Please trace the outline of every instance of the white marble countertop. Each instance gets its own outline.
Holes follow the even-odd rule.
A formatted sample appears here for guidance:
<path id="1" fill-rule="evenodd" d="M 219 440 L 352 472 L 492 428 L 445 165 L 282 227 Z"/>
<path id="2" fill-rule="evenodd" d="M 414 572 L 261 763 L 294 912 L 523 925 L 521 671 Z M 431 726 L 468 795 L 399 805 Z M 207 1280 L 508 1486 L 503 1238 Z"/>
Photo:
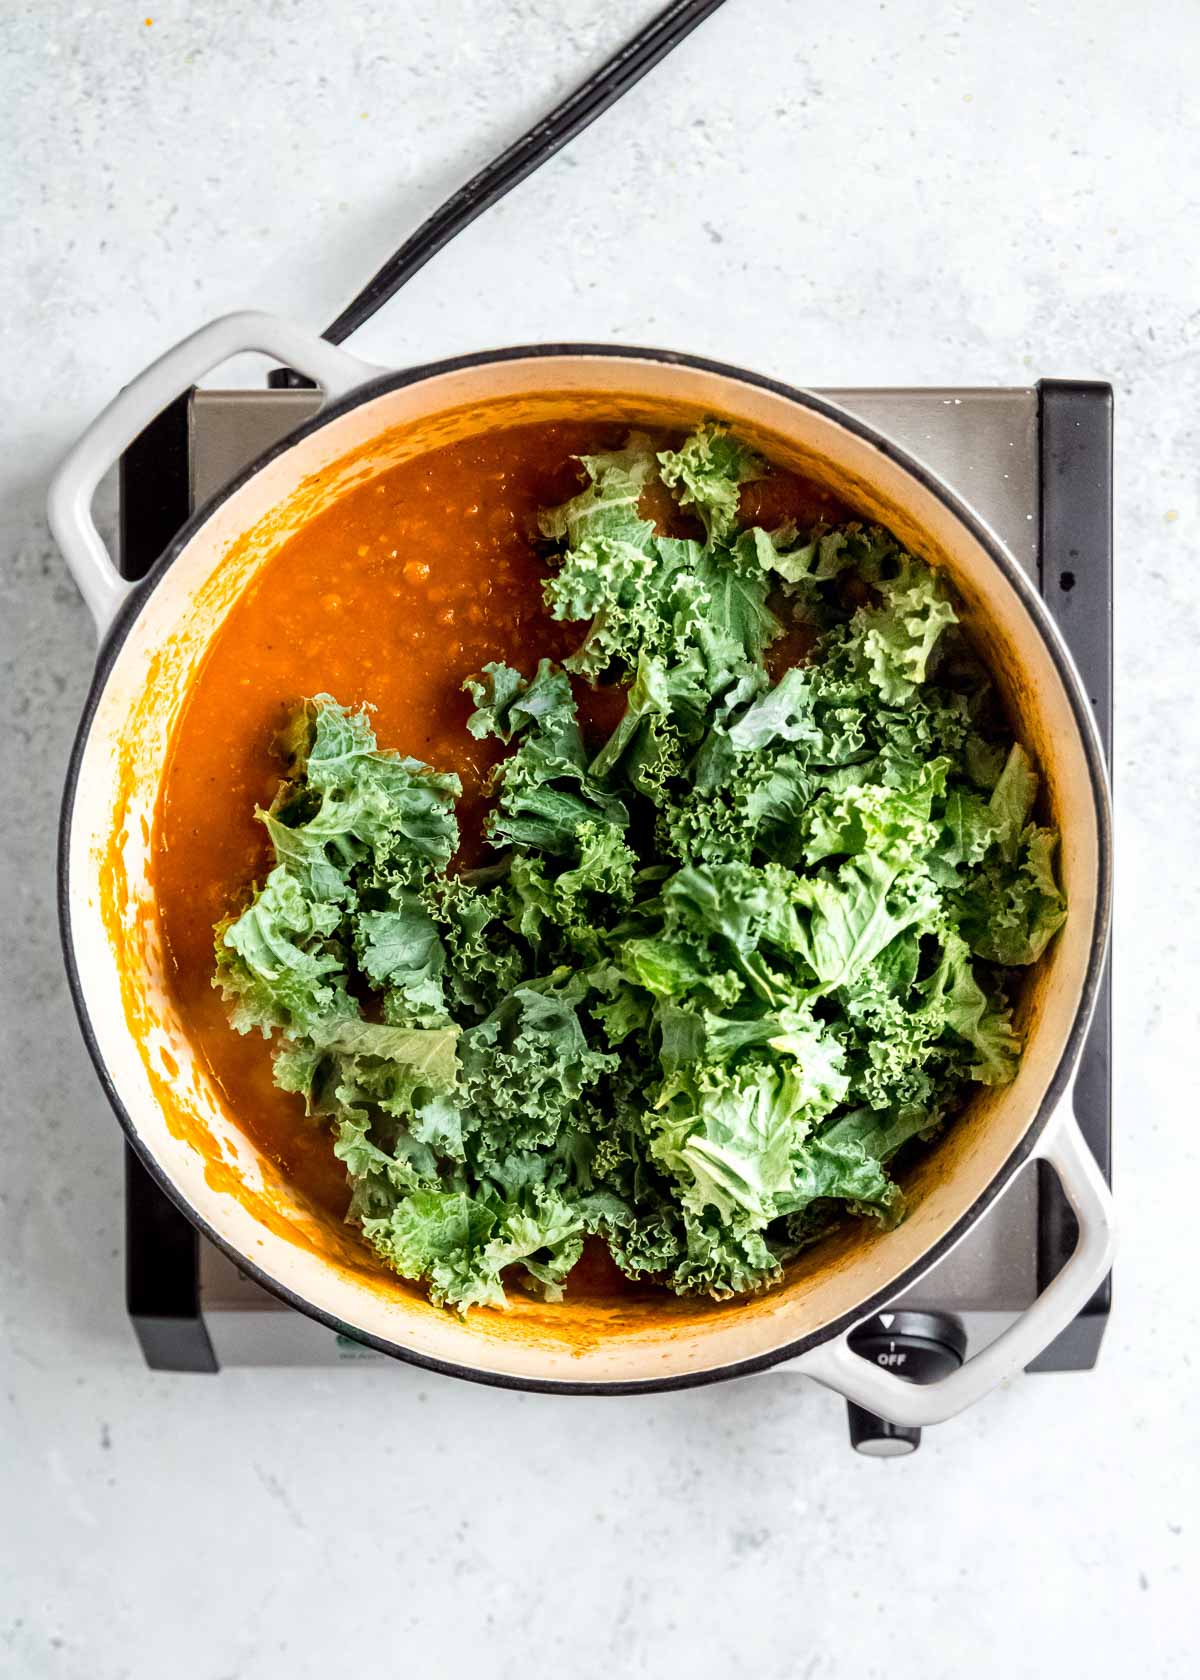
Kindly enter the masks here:
<path id="1" fill-rule="evenodd" d="M 90 660 L 90 629 L 43 525 L 44 486 L 53 461 L 104 400 L 159 350 L 216 313 L 249 304 L 322 325 L 416 220 L 652 12 L 647 0 L 410 0 L 401 8 L 290 0 L 42 4 L 8 9 L 0 44 L 3 177 L 0 638 L 3 662 L 3 1176 L 0 1180 L 4 1401 L 0 1446 L 0 1674 L 19 1680 L 242 1680 L 353 1674 L 759 1675 L 800 1680 L 1027 1675 L 1062 1668 L 1094 1676 L 1194 1674 L 1200 1435 L 1193 1389 L 1197 1332 L 1198 770 L 1200 224 L 1200 18 L 1190 0 L 987 6 L 847 0 L 823 14 L 794 0 L 733 0 L 665 66 L 438 260 L 359 339 L 364 354 L 397 363 L 499 342 L 568 338 L 667 344 L 758 368 L 799 384 L 1025 383 L 1042 374 L 1110 378 L 1116 387 L 1119 453 L 1117 1167 L 1124 1231 L 1115 1312 L 1097 1372 L 1022 1380 L 928 1437 L 914 1460 L 882 1465 L 850 1454 L 839 1401 L 776 1377 L 644 1400 L 564 1401 L 478 1389 L 397 1367 L 171 1378 L 144 1371 L 122 1305 L 120 1139 L 80 1044 L 60 968 L 53 914 L 55 803 Z"/>

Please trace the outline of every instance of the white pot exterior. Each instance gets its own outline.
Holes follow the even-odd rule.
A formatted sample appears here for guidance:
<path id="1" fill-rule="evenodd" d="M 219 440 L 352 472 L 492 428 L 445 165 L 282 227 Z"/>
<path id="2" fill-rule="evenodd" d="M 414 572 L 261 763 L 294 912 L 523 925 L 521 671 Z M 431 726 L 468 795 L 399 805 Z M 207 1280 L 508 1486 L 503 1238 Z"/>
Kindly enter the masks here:
<path id="1" fill-rule="evenodd" d="M 1065 1180 L 1082 1173 L 1085 1239 L 1051 1313 L 1042 1301 L 1002 1363 L 972 1361 L 944 1414 L 1032 1355 L 1085 1300 L 1109 1262 L 1112 1227 L 1101 1186 L 1070 1140 L 1069 1080 L 1095 992 L 1107 926 L 1107 823 L 1101 755 L 1070 659 L 1020 568 L 934 478 L 830 404 L 727 370 L 649 352 L 567 350 L 499 353 L 368 383 L 281 446 L 184 532 L 170 559 L 127 602 L 104 649 L 73 763 L 63 823 L 63 933 L 81 1017 L 107 1088 L 139 1152 L 197 1223 L 275 1291 L 342 1330 L 417 1360 L 488 1380 L 536 1386 L 628 1389 L 699 1381 L 803 1354 L 818 1377 L 847 1392 L 859 1375 L 833 1353 L 845 1331 L 944 1254 L 1034 1152 L 1055 1152 Z M 825 482 L 951 576 L 969 630 L 989 660 L 1046 778 L 1050 807 L 1063 835 L 1062 866 L 1071 916 L 1032 979 L 1025 1009 L 1028 1048 L 1013 1086 L 983 1093 L 912 1174 L 910 1218 L 894 1233 L 854 1229 L 794 1264 L 783 1286 L 747 1303 L 668 1302 L 653 1312 L 592 1303 L 576 1308 L 517 1301 L 509 1313 L 473 1312 L 465 1322 L 429 1305 L 417 1290 L 384 1276 L 353 1237 L 306 1208 L 238 1126 L 191 1050 L 166 985 L 149 870 L 156 798 L 175 717 L 225 611 L 295 528 L 344 488 L 428 448 L 494 425 L 586 412 L 644 422 L 719 413 L 778 458 Z M 872 1388 L 860 1398 L 894 1416 L 916 1407 L 928 1421 L 938 1403 L 906 1398 L 893 1378 L 890 1397 Z"/>

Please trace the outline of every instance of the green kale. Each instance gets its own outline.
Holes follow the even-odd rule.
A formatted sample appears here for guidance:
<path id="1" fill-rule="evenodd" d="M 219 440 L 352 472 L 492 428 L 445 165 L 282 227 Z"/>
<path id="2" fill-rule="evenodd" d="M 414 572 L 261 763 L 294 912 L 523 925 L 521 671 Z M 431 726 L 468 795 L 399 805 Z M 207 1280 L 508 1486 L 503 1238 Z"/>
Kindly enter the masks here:
<path id="1" fill-rule="evenodd" d="M 495 663 L 470 682 L 472 733 L 503 743 L 486 831 L 493 854 L 481 870 L 456 868 L 458 780 L 378 746 L 368 718 L 322 695 L 298 708 L 280 742 L 288 771 L 264 821 L 276 864 L 242 913 L 218 925 L 216 977 L 237 1030 L 274 1037 L 275 1077 L 328 1130 L 353 1191 L 349 1216 L 386 1263 L 452 1307 L 500 1306 L 513 1283 L 558 1300 L 587 1238 L 600 1238 L 626 1275 L 721 1298 L 769 1286 L 791 1256 L 849 1214 L 893 1226 L 905 1213 L 895 1157 L 952 1122 L 973 1087 L 1010 1081 L 1019 1060 L 1014 971 L 1037 960 L 1067 914 L 1053 868 L 1057 834 L 1034 819 L 1039 780 L 1028 754 L 1012 740 L 938 576 L 882 529 L 853 522 L 802 533 L 741 525 L 741 486 L 768 469 L 723 427 L 708 424 L 657 457 L 647 437 L 583 461 L 588 487 L 540 521 L 555 550 L 544 591 L 553 616 L 580 625 L 580 643 L 561 668 L 544 659 L 531 679 Z M 625 684 L 625 714 L 597 752 L 586 749 L 570 678 Z M 663 535 L 642 512 L 642 494 L 657 478 L 705 539 Z M 811 658 L 771 679 L 769 650 L 796 620 L 817 630 Z"/>

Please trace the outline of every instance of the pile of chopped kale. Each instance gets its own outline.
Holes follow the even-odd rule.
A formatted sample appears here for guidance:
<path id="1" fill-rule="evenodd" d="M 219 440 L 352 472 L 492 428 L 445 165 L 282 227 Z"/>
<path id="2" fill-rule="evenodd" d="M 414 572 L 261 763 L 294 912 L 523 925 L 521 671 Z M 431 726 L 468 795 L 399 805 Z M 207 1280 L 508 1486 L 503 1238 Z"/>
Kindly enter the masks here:
<path id="1" fill-rule="evenodd" d="M 265 821 L 278 861 L 246 910 L 217 928 L 217 976 L 237 1028 L 275 1036 L 275 1078 L 329 1128 L 353 1186 L 349 1217 L 389 1265 L 454 1306 L 503 1305 L 506 1279 L 557 1299 L 588 1235 L 600 1236 L 626 1275 L 722 1297 L 770 1285 L 786 1260 L 848 1213 L 894 1225 L 904 1204 L 888 1165 L 905 1144 L 951 1122 L 973 1085 L 1010 1081 L 1021 1049 L 1010 1015 L 1015 970 L 1036 960 L 1066 915 L 1052 866 L 1057 835 L 1032 821 L 1037 778 L 964 641 L 939 579 L 881 528 L 850 524 L 802 533 L 739 526 L 740 485 L 762 468 L 723 428 L 706 425 L 674 453 L 633 435 L 623 451 L 583 459 L 589 487 L 541 520 L 552 551 L 545 596 L 555 618 L 582 624 L 577 652 L 528 676 L 495 664 L 471 682 L 473 731 L 511 746 L 495 774 L 485 867 L 456 868 L 458 778 L 377 746 L 369 721 L 322 695 L 302 707 L 288 736 L 289 772 Z M 598 752 L 586 751 L 570 679 L 625 684 L 625 715 Z M 704 530 L 704 540 L 661 536 L 639 508 L 656 474 Z M 771 681 L 767 650 L 797 621 L 816 637 L 811 658 Z"/>

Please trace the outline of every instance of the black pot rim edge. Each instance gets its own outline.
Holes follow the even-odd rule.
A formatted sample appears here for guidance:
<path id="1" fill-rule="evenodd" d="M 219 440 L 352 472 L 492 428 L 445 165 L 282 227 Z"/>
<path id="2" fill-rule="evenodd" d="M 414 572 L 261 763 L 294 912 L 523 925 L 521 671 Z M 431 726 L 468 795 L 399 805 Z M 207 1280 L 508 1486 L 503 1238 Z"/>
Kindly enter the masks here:
<path id="1" fill-rule="evenodd" d="M 58 908 L 60 936 L 71 995 L 88 1052 L 110 1104 L 142 1165 L 193 1226 L 268 1293 L 337 1333 L 395 1359 L 443 1375 L 510 1390 L 587 1396 L 645 1394 L 697 1387 L 771 1369 L 833 1339 L 881 1309 L 941 1260 L 982 1216 L 1031 1157 L 1037 1141 L 1067 1089 L 1091 1019 L 1107 949 L 1112 867 L 1112 838 L 1107 779 L 1093 721 L 1068 654 L 1036 591 L 990 530 L 938 476 L 861 419 L 821 397 L 745 369 L 685 353 L 628 346 L 566 343 L 522 346 L 474 352 L 379 376 L 344 394 L 261 454 L 188 519 L 147 575 L 132 587 L 102 642 L 67 766 L 58 835 Z M 1089 961 L 1070 1033 L 1036 1115 L 991 1182 L 952 1227 L 896 1280 L 820 1330 L 749 1359 L 671 1376 L 634 1381 L 575 1381 L 520 1377 L 431 1357 L 348 1324 L 279 1282 L 217 1232 L 185 1199 L 138 1133 L 103 1059 L 86 1006 L 71 933 L 69 866 L 71 823 L 78 780 L 92 721 L 109 674 L 140 611 L 175 559 L 219 506 L 275 458 L 331 421 L 379 395 L 448 373 L 499 362 L 574 356 L 657 362 L 715 374 L 768 392 L 838 423 L 909 473 L 970 531 L 1022 600 L 1041 635 L 1067 693 L 1083 744 L 1098 821 L 1098 882 Z"/>

